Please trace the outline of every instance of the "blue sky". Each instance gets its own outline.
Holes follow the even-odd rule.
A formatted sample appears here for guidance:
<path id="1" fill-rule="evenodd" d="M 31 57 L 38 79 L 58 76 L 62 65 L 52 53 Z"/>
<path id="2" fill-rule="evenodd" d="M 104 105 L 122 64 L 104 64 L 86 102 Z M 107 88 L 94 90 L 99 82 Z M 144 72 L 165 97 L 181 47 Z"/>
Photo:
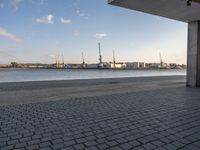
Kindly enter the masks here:
<path id="1" fill-rule="evenodd" d="M 81 53 L 84 51 L 86 63 L 94 63 L 98 62 L 98 42 L 101 42 L 102 48 L 103 61 L 112 61 L 112 51 L 115 50 L 117 61 L 134 61 L 155 62 L 159 62 L 159 52 L 161 52 L 164 61 L 170 63 L 176 62 L 181 64 L 186 63 L 187 35 L 187 24 L 147 14 L 109 5 L 108 5 L 106 0 L 0 0 L 0 63 L 7 63 L 14 61 L 28 63 L 28 62 L 53 63 L 55 55 L 61 54 L 63 53 L 66 63 L 81 63 Z"/>

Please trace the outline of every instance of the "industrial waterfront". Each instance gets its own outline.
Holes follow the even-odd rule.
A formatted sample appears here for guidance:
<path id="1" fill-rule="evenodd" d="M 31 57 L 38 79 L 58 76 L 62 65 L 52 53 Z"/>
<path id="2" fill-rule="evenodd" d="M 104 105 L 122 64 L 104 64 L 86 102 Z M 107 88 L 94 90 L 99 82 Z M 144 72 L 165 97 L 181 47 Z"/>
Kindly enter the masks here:
<path id="1" fill-rule="evenodd" d="M 49 64 L 39 63 L 24 63 L 12 62 L 9 64 L 2 64 L 1 63 L 0 68 L 19 68 L 38 69 L 113 69 L 118 70 L 122 69 L 124 70 L 129 69 L 127 70 L 148 69 L 186 69 L 187 66 L 184 64 L 170 63 L 164 62 L 162 57 L 160 52 L 159 55 L 159 62 L 152 62 L 150 63 L 134 61 L 128 62 L 121 62 L 117 61 L 116 54 L 115 56 L 115 51 L 113 50 L 112 60 L 108 62 L 103 61 L 103 57 L 100 43 L 98 43 L 98 59 L 96 63 L 87 63 L 83 52 L 81 54 L 81 62 L 83 63 L 75 63 L 77 64 L 71 63 L 65 63 L 65 58 L 63 54 L 58 54 L 53 56 L 53 63 Z"/>

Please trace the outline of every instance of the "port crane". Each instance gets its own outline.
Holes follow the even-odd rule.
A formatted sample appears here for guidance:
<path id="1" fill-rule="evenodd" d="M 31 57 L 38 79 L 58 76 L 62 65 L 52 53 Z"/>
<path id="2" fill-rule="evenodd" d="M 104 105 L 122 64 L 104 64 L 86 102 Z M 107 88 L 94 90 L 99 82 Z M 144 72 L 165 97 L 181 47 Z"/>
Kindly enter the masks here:
<path id="1" fill-rule="evenodd" d="M 115 51 L 113 49 L 113 63 L 114 67 L 113 65 L 114 69 L 116 66 L 116 62 L 115 55 Z"/>
<path id="2" fill-rule="evenodd" d="M 99 66 L 97 67 L 102 68 L 103 68 L 103 65 L 101 51 L 101 45 L 102 44 L 98 43 L 99 53 Z"/>
<path id="3" fill-rule="evenodd" d="M 85 68 L 86 66 L 85 62 L 84 53 L 82 51 L 82 68 Z"/>
<path id="4" fill-rule="evenodd" d="M 162 69 L 163 65 L 163 60 L 161 54 L 162 53 L 159 53 L 160 61 L 160 66 Z"/>
<path id="5" fill-rule="evenodd" d="M 61 69 L 65 68 L 64 57 L 63 53 L 62 55 L 56 55 L 55 58 L 55 68 L 57 69 Z M 60 59 L 61 59 L 61 60 L 60 61 Z"/>
<path id="6" fill-rule="evenodd" d="M 84 53 L 82 51 L 82 64 L 85 64 Z"/>

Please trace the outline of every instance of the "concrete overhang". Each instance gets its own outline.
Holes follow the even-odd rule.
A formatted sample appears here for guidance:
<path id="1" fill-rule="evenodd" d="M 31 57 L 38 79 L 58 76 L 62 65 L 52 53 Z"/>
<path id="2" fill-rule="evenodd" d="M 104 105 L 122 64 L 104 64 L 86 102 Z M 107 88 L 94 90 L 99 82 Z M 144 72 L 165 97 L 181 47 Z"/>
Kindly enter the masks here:
<path id="1" fill-rule="evenodd" d="M 160 16 L 176 20 L 184 22 L 190 22 L 200 20 L 200 0 L 193 0 L 195 1 L 191 2 L 191 6 L 188 6 L 187 4 L 187 0 L 108 0 L 108 3 L 112 5 L 123 7 L 142 12 Z"/>

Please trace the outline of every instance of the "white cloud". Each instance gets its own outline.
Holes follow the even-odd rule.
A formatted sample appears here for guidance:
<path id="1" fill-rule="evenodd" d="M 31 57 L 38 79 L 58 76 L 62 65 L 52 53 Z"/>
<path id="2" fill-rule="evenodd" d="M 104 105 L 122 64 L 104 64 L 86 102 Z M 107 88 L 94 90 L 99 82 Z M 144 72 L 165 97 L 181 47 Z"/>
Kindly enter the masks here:
<path id="1" fill-rule="evenodd" d="M 39 5 L 43 5 L 44 4 L 46 0 L 38 0 L 38 3 Z"/>
<path id="2" fill-rule="evenodd" d="M 14 8 L 15 12 L 16 11 L 19 9 L 19 5 L 22 1 L 23 3 L 23 0 L 12 0 L 11 3 L 11 4 Z"/>
<path id="3" fill-rule="evenodd" d="M 78 16 L 83 17 L 86 15 L 79 10 L 76 10 L 76 14 L 77 12 Z"/>
<path id="4" fill-rule="evenodd" d="M 4 4 L 2 3 L 0 3 L 0 9 L 3 9 L 4 8 Z"/>
<path id="5" fill-rule="evenodd" d="M 51 53 L 48 57 L 52 59 L 56 59 L 56 55 L 52 54 Z"/>
<path id="6" fill-rule="evenodd" d="M 70 24 L 72 21 L 70 19 L 66 19 L 62 17 L 61 19 L 61 23 L 66 24 Z"/>
<path id="7" fill-rule="evenodd" d="M 96 32 L 95 37 L 100 39 L 108 36 L 108 34 L 104 33 L 97 33 Z"/>
<path id="8" fill-rule="evenodd" d="M 46 0 L 29 0 L 30 3 L 40 5 L 44 5 L 46 2 Z"/>
<path id="9" fill-rule="evenodd" d="M 0 36 L 2 36 L 14 41 L 19 42 L 23 40 L 20 39 L 15 35 L 8 32 L 3 28 L 0 27 Z"/>
<path id="10" fill-rule="evenodd" d="M 54 16 L 50 14 L 45 17 L 37 18 L 36 21 L 38 23 L 53 24 L 54 23 L 53 18 L 54 20 Z"/>
<path id="11" fill-rule="evenodd" d="M 73 35 L 76 36 L 80 36 L 80 32 L 76 30 L 77 31 L 74 31 Z"/>
<path id="12" fill-rule="evenodd" d="M 87 19 L 89 18 L 89 14 L 86 13 L 81 11 L 80 4 L 81 1 L 79 0 L 75 0 L 73 4 L 74 9 L 75 7 L 76 14 L 80 17 Z"/>

